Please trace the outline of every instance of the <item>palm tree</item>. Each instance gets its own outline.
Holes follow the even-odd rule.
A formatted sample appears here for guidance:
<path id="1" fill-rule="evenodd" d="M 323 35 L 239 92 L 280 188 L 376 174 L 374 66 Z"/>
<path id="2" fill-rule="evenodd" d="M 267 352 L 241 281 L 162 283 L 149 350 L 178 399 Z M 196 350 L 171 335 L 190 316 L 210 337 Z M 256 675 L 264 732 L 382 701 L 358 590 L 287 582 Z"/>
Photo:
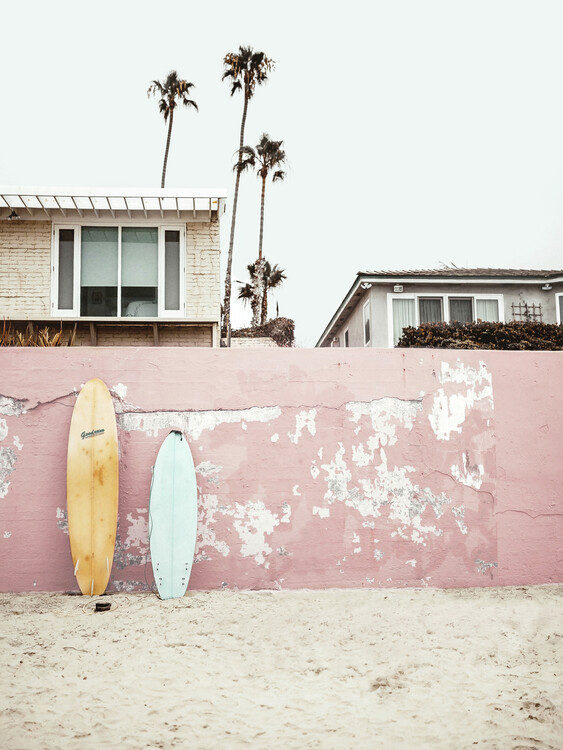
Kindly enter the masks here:
<path id="1" fill-rule="evenodd" d="M 274 289 L 280 286 L 286 278 L 285 271 L 277 266 L 277 264 L 272 267 L 268 261 L 263 259 L 263 285 L 262 294 L 257 293 L 259 292 L 257 281 L 257 263 L 250 263 L 247 267 L 251 281 L 244 284 L 239 281 L 239 291 L 238 298 L 245 302 L 250 302 L 254 317 L 255 312 L 261 310 L 260 325 L 266 324 L 267 314 L 267 300 L 268 290 Z"/>
<path id="2" fill-rule="evenodd" d="M 174 111 L 179 102 L 186 107 L 192 107 L 198 110 L 198 106 L 194 100 L 188 98 L 190 91 L 194 84 L 178 78 L 177 71 L 171 71 L 164 82 L 154 80 L 148 89 L 147 93 L 148 97 L 157 94 L 161 96 L 159 103 L 159 112 L 163 114 L 165 123 L 169 122 L 162 174 L 161 183 L 161 188 L 165 188 L 165 182 L 167 163 L 171 137 Z"/>
<path id="3" fill-rule="evenodd" d="M 258 176 L 262 181 L 260 211 L 260 221 L 258 259 L 256 263 L 256 282 L 258 293 L 263 289 L 264 293 L 260 295 L 262 300 L 260 320 L 263 324 L 267 315 L 267 293 L 262 281 L 264 273 L 263 254 L 263 243 L 264 211 L 266 184 L 268 174 L 272 173 L 272 182 L 285 179 L 285 172 L 279 168 L 286 163 L 286 154 L 282 148 L 283 141 L 271 141 L 268 135 L 264 132 L 255 150 L 249 146 L 244 146 L 242 150 L 242 157 L 239 161 L 238 170 L 242 172 L 249 168 L 255 168 Z M 257 315 L 253 320 L 253 325 L 258 325 Z"/>
<path id="4" fill-rule="evenodd" d="M 225 70 L 221 79 L 232 79 L 231 96 L 242 89 L 244 99 L 240 133 L 235 185 L 225 284 L 225 293 L 223 309 L 223 331 L 227 338 L 227 345 L 230 346 L 230 322 L 232 259 L 239 186 L 241 171 L 239 167 L 242 157 L 244 142 L 244 135 L 249 101 L 254 94 L 257 85 L 264 83 L 268 77 L 268 73 L 274 68 L 274 61 L 269 58 L 262 52 L 256 52 L 250 47 L 239 46 L 239 53 L 228 53 L 223 60 Z"/>

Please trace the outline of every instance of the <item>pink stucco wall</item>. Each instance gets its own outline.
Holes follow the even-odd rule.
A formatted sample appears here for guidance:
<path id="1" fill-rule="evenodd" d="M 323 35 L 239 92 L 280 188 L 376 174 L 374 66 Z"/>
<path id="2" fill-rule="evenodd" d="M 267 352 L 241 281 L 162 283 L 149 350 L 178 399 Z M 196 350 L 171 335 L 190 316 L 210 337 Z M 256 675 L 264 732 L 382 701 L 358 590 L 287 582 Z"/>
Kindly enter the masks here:
<path id="1" fill-rule="evenodd" d="M 467 352 L 420 350 L 206 350 L 167 348 L 0 349 L 0 591 L 76 590 L 67 536 L 65 485 L 67 439 L 73 405 L 81 385 L 92 377 L 101 377 L 112 391 L 117 416 L 120 447 L 120 496 L 118 538 L 109 590 L 141 590 L 152 582 L 147 536 L 148 502 L 152 467 L 160 444 L 171 427 L 185 430 L 197 468 L 200 528 L 190 588 L 255 588 L 436 586 L 441 587 L 543 583 L 563 580 L 563 353 Z"/>

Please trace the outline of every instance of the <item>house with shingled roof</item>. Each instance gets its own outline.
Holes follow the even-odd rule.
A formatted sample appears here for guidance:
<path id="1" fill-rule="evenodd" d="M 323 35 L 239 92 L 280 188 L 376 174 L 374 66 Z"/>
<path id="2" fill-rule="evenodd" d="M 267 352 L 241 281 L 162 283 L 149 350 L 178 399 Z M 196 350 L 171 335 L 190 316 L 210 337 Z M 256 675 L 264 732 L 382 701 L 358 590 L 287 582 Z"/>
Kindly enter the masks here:
<path id="1" fill-rule="evenodd" d="M 391 348 L 395 346 L 405 327 L 438 322 L 470 322 L 478 320 L 497 322 L 520 321 L 528 320 L 561 324 L 563 320 L 563 270 L 545 270 L 478 268 L 459 268 L 451 266 L 429 270 L 358 272 L 355 280 L 317 342 L 316 347 L 368 347 Z"/>
<path id="2" fill-rule="evenodd" d="M 35 327 L 63 327 L 64 332 L 76 330 L 76 345 L 173 345 L 210 347 L 219 345 L 221 303 L 219 222 L 226 208 L 226 190 L 217 189 L 49 188 L 0 187 L 0 316 L 15 330 L 32 332 Z"/>

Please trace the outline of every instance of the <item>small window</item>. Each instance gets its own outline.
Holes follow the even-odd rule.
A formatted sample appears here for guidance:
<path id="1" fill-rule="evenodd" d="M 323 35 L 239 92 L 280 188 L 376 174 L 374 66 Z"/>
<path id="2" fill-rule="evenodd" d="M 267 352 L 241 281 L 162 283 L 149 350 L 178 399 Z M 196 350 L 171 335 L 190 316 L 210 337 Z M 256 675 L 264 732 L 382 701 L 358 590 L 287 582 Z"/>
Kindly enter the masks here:
<path id="1" fill-rule="evenodd" d="M 476 308 L 476 319 L 486 322 L 500 322 L 499 311 L 499 303 L 497 299 L 482 299 L 476 298 L 475 302 Z"/>
<path id="2" fill-rule="evenodd" d="M 364 338 L 364 345 L 369 344 L 371 339 L 370 320 L 370 301 L 368 300 L 363 307 L 363 316 Z"/>
<path id="3" fill-rule="evenodd" d="M 349 347 L 349 331 L 347 328 L 344 333 L 344 347 Z"/>
<path id="4" fill-rule="evenodd" d="M 449 318 L 450 322 L 467 323 L 471 323 L 473 320 L 473 301 L 471 297 L 467 298 L 457 298 L 449 297 Z"/>
<path id="5" fill-rule="evenodd" d="M 557 296 L 556 294 L 557 310 L 557 323 L 562 324 L 563 324 L 563 294 L 558 294 Z"/>
<path id="6" fill-rule="evenodd" d="M 414 298 L 400 297 L 402 298 L 394 298 L 392 302 L 393 328 L 393 343 L 395 346 L 401 337 L 404 328 L 417 326 L 415 312 L 415 302 Z"/>
<path id="7" fill-rule="evenodd" d="M 443 298 L 419 297 L 419 319 L 420 323 L 432 323 L 443 322 L 444 318 L 443 311 Z"/>

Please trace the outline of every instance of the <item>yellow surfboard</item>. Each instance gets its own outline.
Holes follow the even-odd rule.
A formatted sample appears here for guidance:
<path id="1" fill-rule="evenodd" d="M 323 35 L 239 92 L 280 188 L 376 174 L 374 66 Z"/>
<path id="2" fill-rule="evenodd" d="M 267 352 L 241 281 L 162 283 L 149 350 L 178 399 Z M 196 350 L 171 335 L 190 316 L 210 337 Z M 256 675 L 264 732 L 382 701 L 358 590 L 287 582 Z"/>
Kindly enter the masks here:
<path id="1" fill-rule="evenodd" d="M 116 536 L 118 500 L 118 451 L 116 422 L 112 399 L 106 386 L 100 379 L 92 379 L 85 384 L 78 397 L 73 410 L 69 435 L 67 462 L 67 506 L 70 543 L 75 576 L 82 594 L 97 595 L 105 593 L 112 567 Z"/>

